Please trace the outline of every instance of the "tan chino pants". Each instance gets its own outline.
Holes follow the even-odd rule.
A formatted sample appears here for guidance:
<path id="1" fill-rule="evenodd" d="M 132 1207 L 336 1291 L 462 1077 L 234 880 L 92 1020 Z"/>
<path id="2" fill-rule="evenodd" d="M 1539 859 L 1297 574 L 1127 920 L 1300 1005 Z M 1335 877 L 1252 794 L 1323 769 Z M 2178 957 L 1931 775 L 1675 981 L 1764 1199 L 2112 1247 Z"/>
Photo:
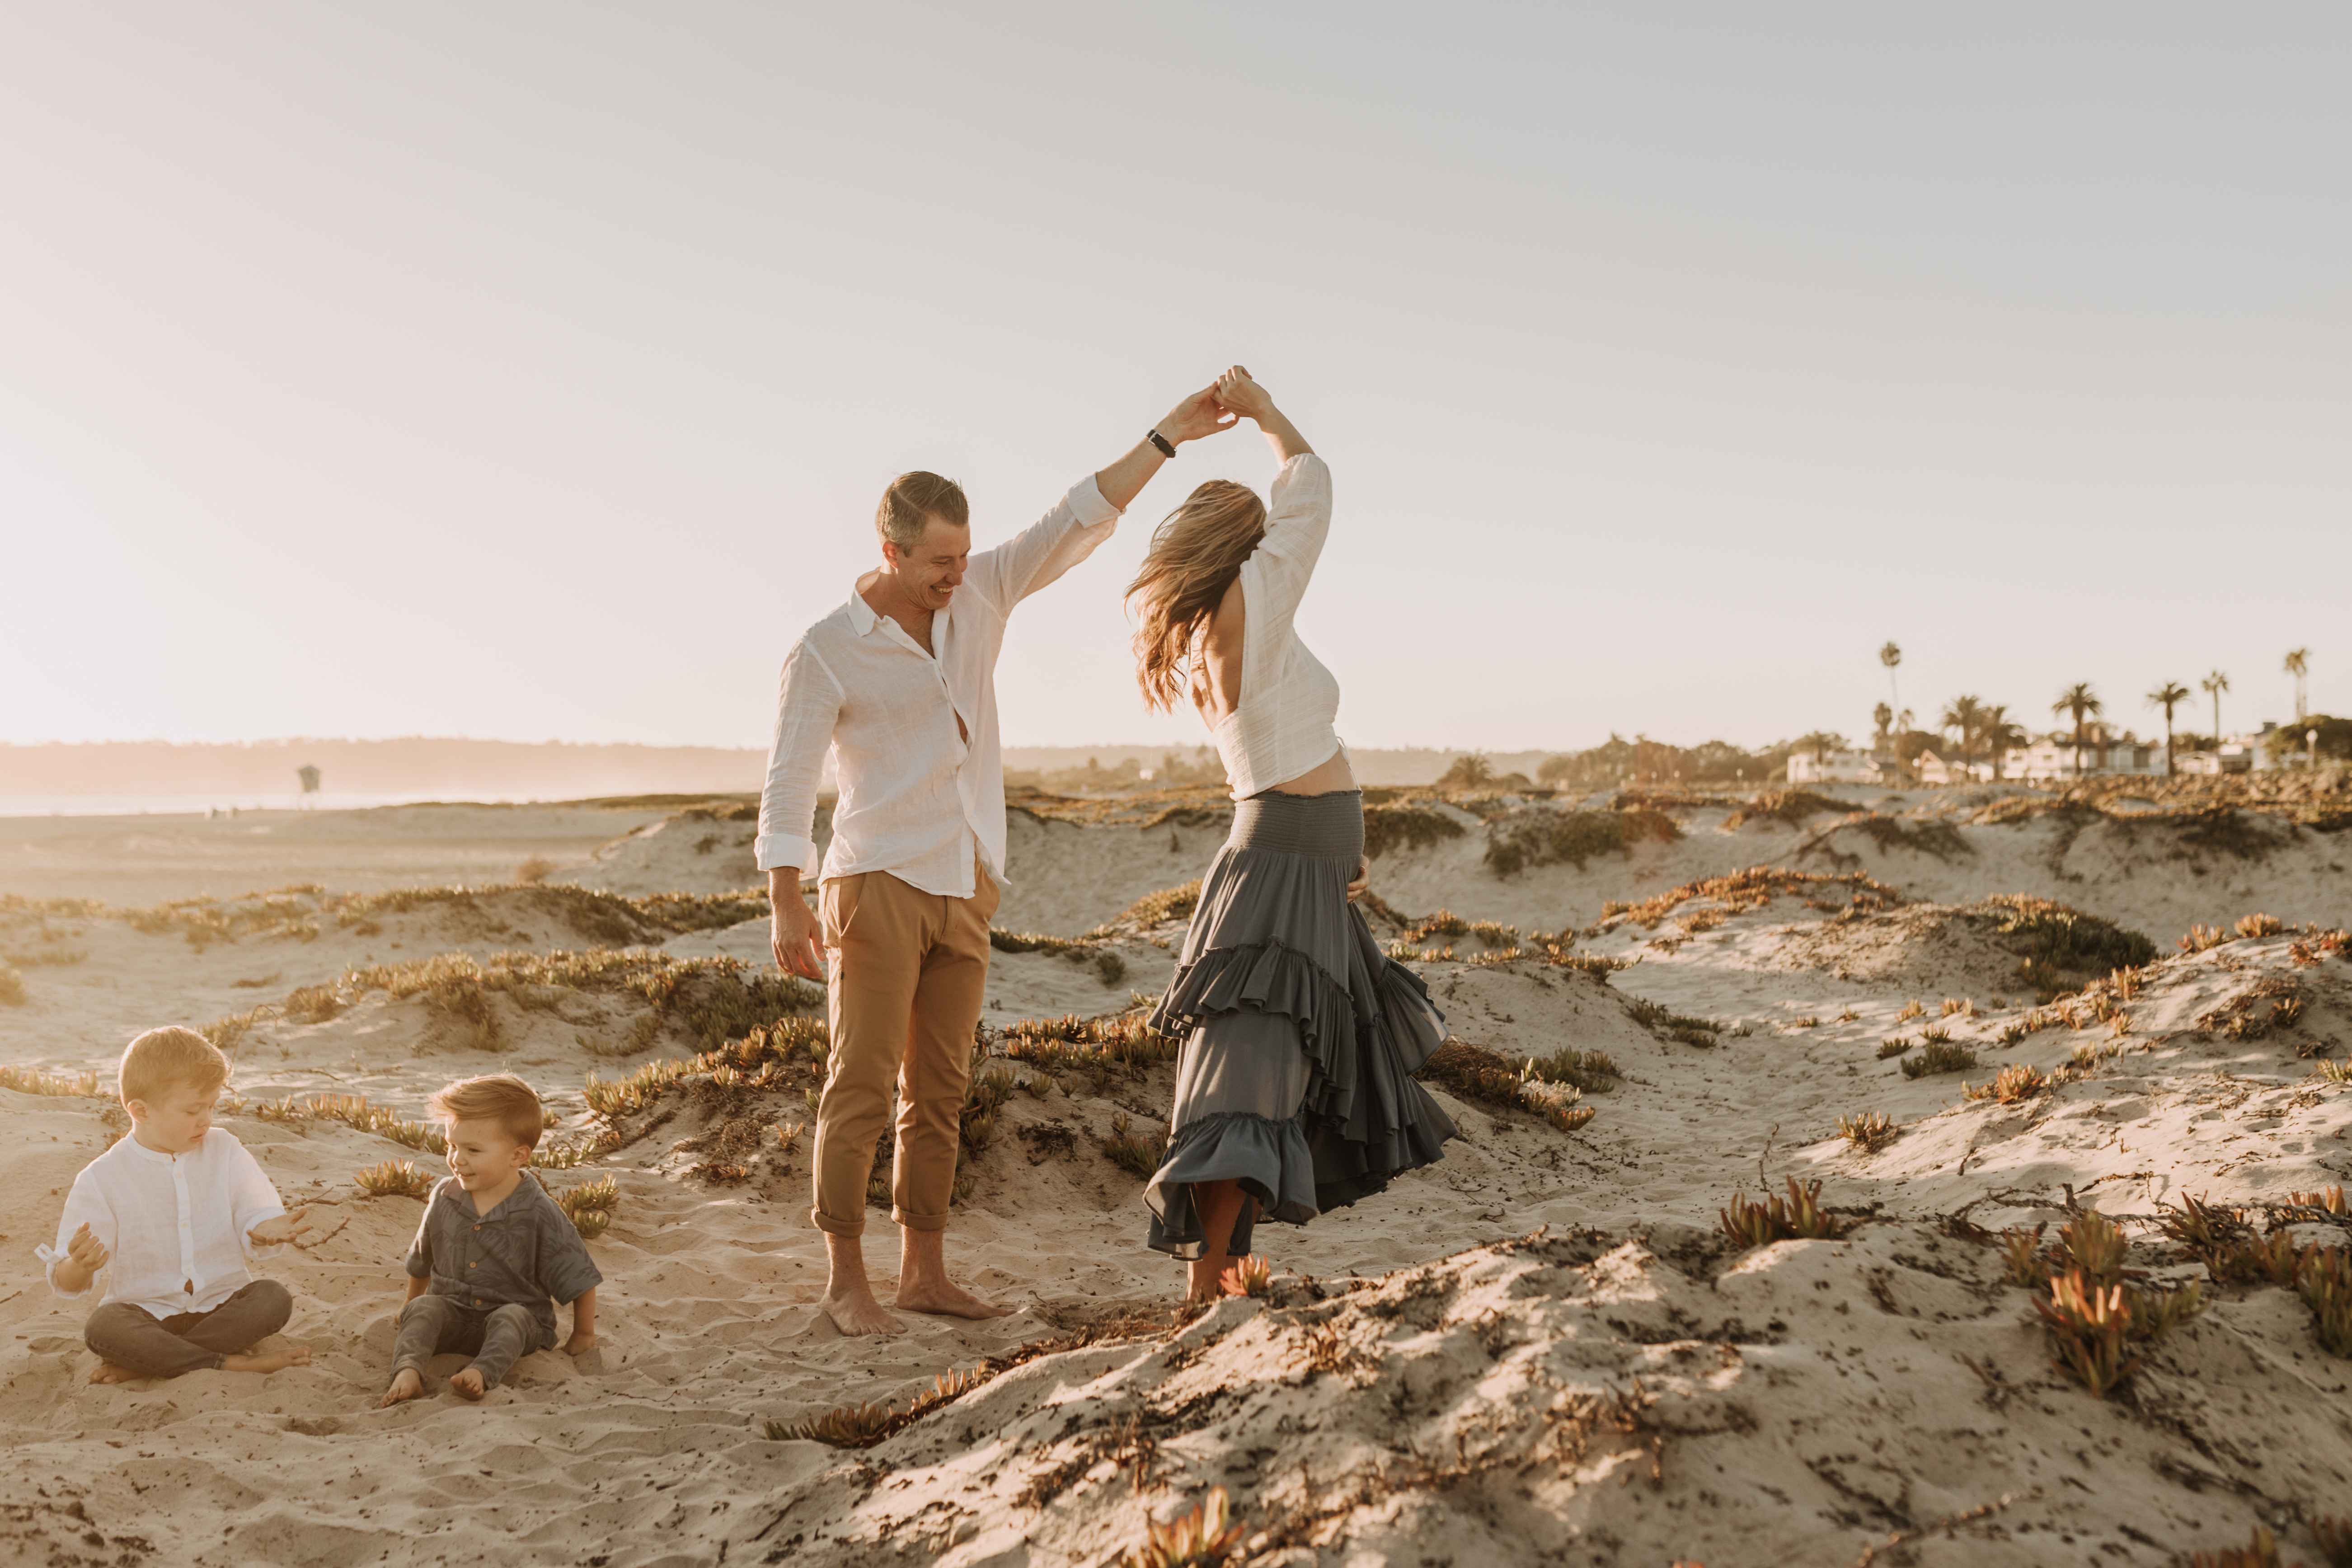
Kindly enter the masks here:
<path id="1" fill-rule="evenodd" d="M 971 899 L 926 893 L 886 872 L 863 873 L 824 882 L 818 905 L 829 970 L 828 1005 L 831 1042 L 828 1073 L 817 1113 L 814 1224 L 824 1232 L 847 1237 L 862 1235 L 876 1144 L 887 1122 L 893 1079 L 899 1094 L 891 1218 L 909 1229 L 943 1230 L 951 1201 L 962 1109 L 990 957 L 989 927 L 1002 893 L 982 866 Z"/>

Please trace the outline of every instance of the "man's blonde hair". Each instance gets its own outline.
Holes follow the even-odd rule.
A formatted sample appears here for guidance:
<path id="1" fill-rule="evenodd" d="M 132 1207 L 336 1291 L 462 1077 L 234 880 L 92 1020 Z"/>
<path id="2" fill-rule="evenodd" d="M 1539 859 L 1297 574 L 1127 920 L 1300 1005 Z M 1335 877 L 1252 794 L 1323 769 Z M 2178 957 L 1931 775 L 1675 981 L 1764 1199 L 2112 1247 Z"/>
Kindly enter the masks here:
<path id="1" fill-rule="evenodd" d="M 429 1099 L 428 1109 L 435 1116 L 451 1121 L 495 1121 L 514 1142 L 527 1148 L 535 1148 L 542 1135 L 543 1119 L 541 1099 L 527 1082 L 511 1074 L 496 1074 L 461 1080 L 446 1085 Z"/>
<path id="2" fill-rule="evenodd" d="M 152 1102 L 174 1088 L 187 1087 L 201 1090 L 216 1090 L 227 1083 L 232 1066 L 225 1054 L 198 1032 L 177 1026 L 152 1029 L 137 1037 L 125 1050 L 120 1061 L 118 1081 L 120 1098 L 126 1105 L 132 1100 Z"/>
<path id="3" fill-rule="evenodd" d="M 956 481 L 919 469 L 898 475 L 886 489 L 877 510 L 876 526 L 881 541 L 896 545 L 903 555 L 919 549 L 931 516 L 955 527 L 969 527 L 969 505 L 964 492 Z"/>

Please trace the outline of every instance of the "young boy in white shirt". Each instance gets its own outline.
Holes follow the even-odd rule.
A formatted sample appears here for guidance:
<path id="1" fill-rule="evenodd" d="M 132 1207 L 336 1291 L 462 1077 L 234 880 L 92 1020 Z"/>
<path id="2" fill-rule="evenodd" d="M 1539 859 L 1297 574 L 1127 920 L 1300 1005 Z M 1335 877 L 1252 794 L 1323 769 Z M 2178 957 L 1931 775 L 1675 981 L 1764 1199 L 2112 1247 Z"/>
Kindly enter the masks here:
<path id="1" fill-rule="evenodd" d="M 288 1214 L 274 1186 L 237 1139 L 210 1123 L 231 1066 L 220 1050 L 193 1030 L 173 1026 L 147 1031 L 131 1043 L 119 1063 L 119 1092 L 133 1131 L 82 1170 L 68 1194 L 54 1247 L 38 1247 L 53 1293 L 67 1300 L 87 1296 L 100 1271 L 109 1274 L 106 1293 L 84 1327 L 85 1342 L 101 1360 L 89 1380 L 100 1384 L 210 1369 L 269 1373 L 310 1361 L 307 1348 L 252 1355 L 250 1347 L 281 1329 L 291 1315 L 292 1295 L 275 1280 L 253 1279 L 246 1263 L 273 1257 L 308 1227 L 307 1210 Z"/>

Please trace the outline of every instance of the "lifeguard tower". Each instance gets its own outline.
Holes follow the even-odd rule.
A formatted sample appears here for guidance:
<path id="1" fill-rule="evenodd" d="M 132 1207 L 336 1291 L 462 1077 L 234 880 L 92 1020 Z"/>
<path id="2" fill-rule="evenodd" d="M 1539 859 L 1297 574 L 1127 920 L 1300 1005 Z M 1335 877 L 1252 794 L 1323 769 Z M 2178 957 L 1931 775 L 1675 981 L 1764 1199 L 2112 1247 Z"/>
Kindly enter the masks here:
<path id="1" fill-rule="evenodd" d="M 321 786 L 321 772 L 315 764 L 305 764 L 297 769 L 301 789 L 298 809 L 309 809 L 314 805 L 314 797 L 320 794 Z"/>

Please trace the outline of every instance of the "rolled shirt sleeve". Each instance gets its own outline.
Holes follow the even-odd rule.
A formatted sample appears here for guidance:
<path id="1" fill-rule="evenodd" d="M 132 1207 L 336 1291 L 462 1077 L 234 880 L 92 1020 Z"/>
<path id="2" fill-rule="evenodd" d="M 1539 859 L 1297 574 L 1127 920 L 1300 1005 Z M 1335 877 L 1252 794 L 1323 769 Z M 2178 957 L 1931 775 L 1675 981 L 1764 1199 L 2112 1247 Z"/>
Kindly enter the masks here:
<path id="1" fill-rule="evenodd" d="M 404 1261 L 404 1272 L 413 1279 L 432 1279 L 434 1256 L 433 1231 L 437 1214 L 448 1202 L 447 1193 L 454 1187 L 454 1178 L 443 1178 L 429 1194 L 410 1248 Z"/>
<path id="2" fill-rule="evenodd" d="M 556 1302 L 569 1304 L 601 1283 L 603 1279 L 572 1222 L 551 1201 L 540 1212 L 540 1234 L 537 1262 L 539 1280 Z"/>
<path id="3" fill-rule="evenodd" d="M 82 1290 L 68 1292 L 58 1284 L 56 1268 L 69 1257 L 69 1242 L 79 1228 L 87 1222 L 93 1238 L 111 1255 L 118 1250 L 119 1237 L 114 1214 L 96 1181 L 86 1169 L 72 1184 L 60 1219 L 55 1247 L 37 1247 L 35 1255 L 45 1263 L 47 1282 L 54 1297 L 76 1300 L 95 1291 L 100 1270 Z"/>
<path id="4" fill-rule="evenodd" d="M 790 866 L 807 875 L 817 869 L 818 858 L 813 833 L 819 781 L 843 699 L 842 686 L 804 637 L 786 658 L 780 679 L 777 719 L 761 796 L 755 848 L 756 864 L 762 872 Z"/>
<path id="5" fill-rule="evenodd" d="M 280 1195 L 250 1152 L 240 1146 L 236 1151 L 232 1205 L 233 1223 L 238 1244 L 247 1257 L 257 1261 L 274 1258 L 285 1251 L 287 1243 L 257 1245 L 247 1238 L 251 1228 L 288 1213 Z"/>

